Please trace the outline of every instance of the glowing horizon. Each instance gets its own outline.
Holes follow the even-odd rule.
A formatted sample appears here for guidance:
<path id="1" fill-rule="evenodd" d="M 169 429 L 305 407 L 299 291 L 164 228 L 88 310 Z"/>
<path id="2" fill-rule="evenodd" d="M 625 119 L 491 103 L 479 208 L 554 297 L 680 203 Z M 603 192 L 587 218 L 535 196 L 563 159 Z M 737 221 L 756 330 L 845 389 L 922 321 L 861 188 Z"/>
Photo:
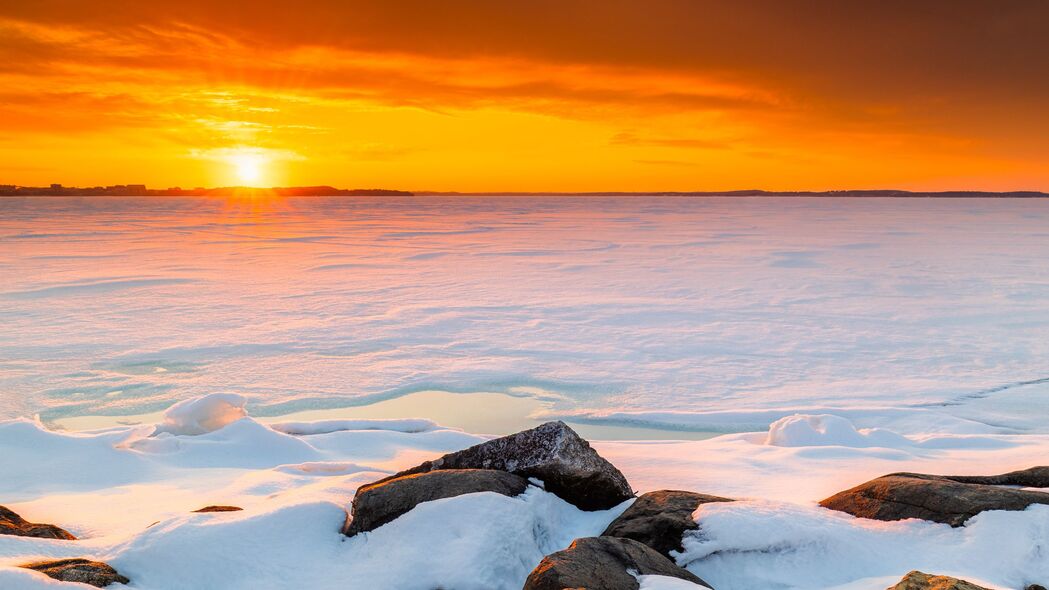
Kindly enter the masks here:
<path id="1" fill-rule="evenodd" d="M 771 1 L 733 9 L 713 2 L 599 3 L 447 3 L 438 14 L 426 3 L 381 4 L 306 0 L 290 16 L 284 4 L 264 0 L 250 11 L 195 0 L 171 7 L 163 3 L 72 0 L 0 7 L 0 184 L 97 186 L 132 180 L 153 186 L 310 185 L 465 191 L 690 191 L 742 189 L 795 190 L 890 188 L 913 190 L 1049 190 L 1049 121 L 1044 116 L 1049 87 L 1041 71 L 1049 51 L 1038 29 L 1049 17 L 1045 3 L 909 5 L 853 6 L 829 4 L 809 17 Z"/>

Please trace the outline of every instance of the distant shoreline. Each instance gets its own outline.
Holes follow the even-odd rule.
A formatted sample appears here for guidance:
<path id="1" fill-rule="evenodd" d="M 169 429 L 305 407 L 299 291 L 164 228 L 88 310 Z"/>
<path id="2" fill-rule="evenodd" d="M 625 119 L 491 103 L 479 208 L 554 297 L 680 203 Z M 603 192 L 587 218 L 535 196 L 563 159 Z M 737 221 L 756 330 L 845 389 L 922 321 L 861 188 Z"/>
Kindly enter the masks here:
<path id="1" fill-rule="evenodd" d="M 868 198 L 1049 198 L 1049 193 L 1038 191 L 911 191 L 890 189 L 876 190 L 786 191 L 769 191 L 757 189 L 720 191 L 627 191 L 542 192 L 510 191 L 463 192 L 453 191 L 409 191 L 373 188 L 367 189 L 340 189 L 329 186 L 283 187 L 262 188 L 252 187 L 229 187 L 181 189 L 177 187 L 165 189 L 150 189 L 142 185 L 118 185 L 103 187 L 69 187 L 58 185 L 47 187 L 28 187 L 13 185 L 0 185 L 0 197 L 55 196 L 89 197 L 93 196 L 144 197 L 283 197 L 291 196 L 308 197 L 368 196 L 471 197 L 653 197 L 831 197 Z"/>

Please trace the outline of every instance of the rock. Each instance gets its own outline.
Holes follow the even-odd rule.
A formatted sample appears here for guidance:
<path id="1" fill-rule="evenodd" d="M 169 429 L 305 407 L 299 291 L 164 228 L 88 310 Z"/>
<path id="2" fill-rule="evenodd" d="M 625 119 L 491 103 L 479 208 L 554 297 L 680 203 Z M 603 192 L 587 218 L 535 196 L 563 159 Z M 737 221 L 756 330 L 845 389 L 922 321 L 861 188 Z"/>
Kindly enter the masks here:
<path id="1" fill-rule="evenodd" d="M 990 590 L 956 578 L 945 576 L 933 576 L 916 570 L 909 573 L 897 584 L 885 590 Z"/>
<path id="2" fill-rule="evenodd" d="M 238 511 L 242 511 L 244 509 L 236 506 L 218 505 L 210 505 L 193 511 L 195 513 L 228 512 Z"/>
<path id="3" fill-rule="evenodd" d="M 67 531 L 54 525 L 46 524 L 29 523 L 12 511 L 0 505 L 0 534 L 51 539 L 73 540 L 77 538 Z"/>
<path id="4" fill-rule="evenodd" d="M 668 490 L 661 490 L 643 494 L 621 515 L 608 526 L 601 535 L 626 538 L 641 542 L 669 557 L 670 551 L 682 551 L 682 536 L 686 531 L 698 528 L 692 514 L 700 504 L 712 502 L 728 502 L 733 500 L 686 491 Z"/>
<path id="5" fill-rule="evenodd" d="M 883 476 L 837 494 L 820 502 L 821 506 L 866 518 L 887 521 L 915 518 L 948 524 L 955 527 L 961 526 L 971 517 L 985 510 L 1023 510 L 1033 504 L 1049 504 L 1049 493 L 974 483 L 961 483 L 958 478 L 909 473 L 899 473 Z"/>
<path id="6" fill-rule="evenodd" d="M 710 588 L 708 584 L 690 572 L 680 567 L 661 554 L 644 544 L 630 539 L 603 536 L 577 539 L 568 548 L 545 557 L 527 578 L 523 590 L 638 590 L 640 586 L 635 575 L 659 575 L 677 578 Z"/>
<path id="7" fill-rule="evenodd" d="M 105 563 L 81 559 L 64 559 L 55 561 L 40 562 L 21 566 L 22 567 L 43 573 L 54 579 L 65 582 L 77 582 L 102 588 L 113 583 L 120 583 L 125 584 L 129 583 L 129 579 L 121 575 L 113 568 Z"/>
<path id="8" fill-rule="evenodd" d="M 1029 585 L 1024 589 L 1027 590 L 1047 590 L 1044 586 L 1036 584 L 1031 584 L 1033 585 Z"/>
<path id="9" fill-rule="evenodd" d="M 525 478 L 504 471 L 480 469 L 449 469 L 401 476 L 361 486 L 357 491 L 352 503 L 352 512 L 344 533 L 350 536 L 375 529 L 406 513 L 420 503 L 477 492 L 493 492 L 512 497 L 522 493 L 529 485 Z"/>
<path id="10" fill-rule="evenodd" d="M 509 472 L 528 478 L 534 477 L 544 482 L 545 489 L 584 510 L 599 510 L 611 508 L 634 496 L 633 492 L 623 474 L 613 465 L 602 457 L 583 439 L 562 421 L 545 423 L 535 428 L 489 441 L 442 457 L 397 474 L 393 477 L 444 469 L 492 469 Z"/>
<path id="11" fill-rule="evenodd" d="M 992 485 L 1007 485 L 1025 487 L 1049 487 L 1049 467 L 1042 466 L 1011 472 L 1005 474 L 989 476 L 943 476 L 947 479 L 961 483 Z"/>

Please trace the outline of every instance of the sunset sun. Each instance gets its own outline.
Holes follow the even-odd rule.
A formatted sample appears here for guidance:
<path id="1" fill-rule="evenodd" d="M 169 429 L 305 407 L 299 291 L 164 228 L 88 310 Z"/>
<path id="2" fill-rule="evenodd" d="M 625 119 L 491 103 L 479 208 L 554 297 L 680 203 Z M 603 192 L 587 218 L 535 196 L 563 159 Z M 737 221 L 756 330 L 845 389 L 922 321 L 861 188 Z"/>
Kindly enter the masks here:
<path id="1" fill-rule="evenodd" d="M 254 185 L 259 183 L 263 179 L 265 162 L 263 158 L 256 154 L 245 153 L 231 156 L 230 162 L 234 169 L 234 173 L 239 183 L 246 185 Z"/>

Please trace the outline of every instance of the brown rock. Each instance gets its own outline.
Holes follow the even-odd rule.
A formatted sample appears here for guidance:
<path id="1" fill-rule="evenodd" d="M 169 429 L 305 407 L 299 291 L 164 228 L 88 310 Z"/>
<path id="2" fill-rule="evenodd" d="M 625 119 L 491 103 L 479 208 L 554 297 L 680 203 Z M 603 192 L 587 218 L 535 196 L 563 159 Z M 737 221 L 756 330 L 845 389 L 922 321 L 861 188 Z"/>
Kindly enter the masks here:
<path id="1" fill-rule="evenodd" d="M 1039 466 L 998 475 L 986 476 L 942 476 L 948 479 L 961 483 L 965 483 L 989 485 L 1007 485 L 1025 487 L 1049 487 L 1049 467 Z"/>
<path id="2" fill-rule="evenodd" d="M 562 421 L 544 423 L 535 428 L 489 441 L 427 462 L 388 478 L 445 469 L 491 469 L 509 472 L 528 478 L 534 477 L 544 482 L 545 489 L 584 510 L 600 510 L 610 508 L 632 497 L 633 492 L 623 474 L 613 465 L 603 458 L 583 439 Z"/>
<path id="3" fill-rule="evenodd" d="M 887 521 L 915 518 L 948 524 L 955 527 L 963 525 L 972 516 L 987 510 L 1023 510 L 1033 504 L 1049 504 L 1049 493 L 974 483 L 961 483 L 958 478 L 908 473 L 899 473 L 884 476 L 839 493 L 820 502 L 821 506 L 866 518 Z"/>
<path id="4" fill-rule="evenodd" d="M 657 575 L 673 577 L 688 581 L 702 587 L 711 588 L 708 584 L 687 570 L 680 567 L 661 554 L 644 544 L 628 539 L 613 537 L 590 537 L 575 540 L 569 548 L 546 556 L 527 578 L 522 590 L 638 590 L 640 586 L 635 575 Z"/>
<path id="5" fill-rule="evenodd" d="M 218 505 L 210 505 L 193 511 L 195 513 L 228 512 L 238 511 L 242 511 L 244 509 L 236 506 Z"/>
<path id="6" fill-rule="evenodd" d="M 692 516 L 697 507 L 704 503 L 733 501 L 729 499 L 686 491 L 668 490 L 660 490 L 643 494 L 621 515 L 608 526 L 601 535 L 628 538 L 641 542 L 669 557 L 670 551 L 682 551 L 682 536 L 687 531 L 699 528 Z"/>
<path id="7" fill-rule="evenodd" d="M 990 590 L 956 578 L 945 576 L 933 576 L 916 570 L 909 573 L 897 584 L 885 590 Z"/>
<path id="8" fill-rule="evenodd" d="M 62 559 L 64 560 L 51 561 L 28 564 L 21 567 L 43 573 L 54 579 L 65 582 L 77 582 L 102 588 L 113 583 L 120 583 L 125 584 L 129 583 L 129 579 L 121 575 L 113 568 L 107 564 L 83 559 Z"/>
<path id="9" fill-rule="evenodd" d="M 0 505 L 0 534 L 51 539 L 73 540 L 77 538 L 67 531 L 54 525 L 46 524 L 29 523 L 12 511 Z"/>
<path id="10" fill-rule="evenodd" d="M 375 529 L 406 513 L 420 503 L 477 492 L 493 492 L 512 497 L 522 493 L 528 486 L 528 481 L 517 475 L 503 471 L 480 469 L 451 469 L 401 476 L 361 486 L 357 491 L 352 503 L 352 513 L 343 533 L 350 536 Z"/>

